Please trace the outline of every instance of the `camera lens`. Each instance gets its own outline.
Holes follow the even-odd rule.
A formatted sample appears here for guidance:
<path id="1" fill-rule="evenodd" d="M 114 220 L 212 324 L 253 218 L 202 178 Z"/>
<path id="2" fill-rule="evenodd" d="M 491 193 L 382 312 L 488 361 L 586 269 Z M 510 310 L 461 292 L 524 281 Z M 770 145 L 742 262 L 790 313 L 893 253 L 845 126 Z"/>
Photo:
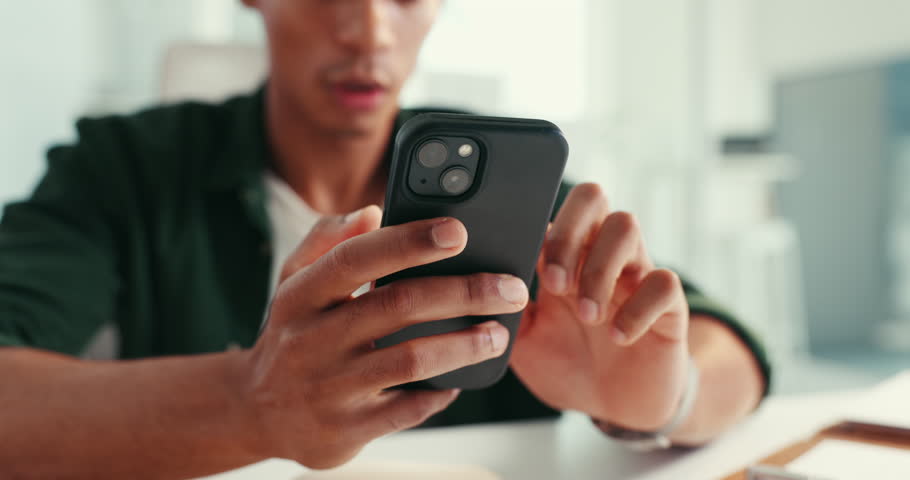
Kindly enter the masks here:
<path id="1" fill-rule="evenodd" d="M 441 177 L 440 182 L 442 189 L 447 193 L 454 195 L 460 195 L 469 189 L 473 182 L 472 174 L 464 168 L 460 167 L 455 167 L 446 171 Z"/>
<path id="2" fill-rule="evenodd" d="M 436 141 L 430 141 L 423 145 L 418 152 L 418 160 L 421 165 L 427 168 L 437 168 L 445 163 L 447 156 L 447 148 L 442 142 Z"/>

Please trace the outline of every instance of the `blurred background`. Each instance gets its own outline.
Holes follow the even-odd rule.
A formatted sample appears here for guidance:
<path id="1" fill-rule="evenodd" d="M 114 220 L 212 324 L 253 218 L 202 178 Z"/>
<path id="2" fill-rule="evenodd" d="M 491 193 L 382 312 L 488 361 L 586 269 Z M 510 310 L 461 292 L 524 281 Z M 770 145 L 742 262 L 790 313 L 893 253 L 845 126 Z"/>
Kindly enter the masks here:
<path id="1" fill-rule="evenodd" d="M 910 129 L 910 1 L 888 0 L 450 0 L 425 46 L 419 68 L 403 95 L 404 105 L 454 106 L 490 114 L 546 118 L 563 127 L 571 146 L 569 178 L 605 184 L 613 207 L 632 211 L 640 218 L 652 253 L 663 264 L 674 267 L 735 310 L 769 346 L 777 368 L 776 391 L 792 392 L 866 386 L 910 365 Z M 32 0 L 0 3 L 0 203 L 26 196 L 43 171 L 46 146 L 73 138 L 73 120 L 79 116 L 131 111 L 156 103 L 194 98 L 214 101 L 255 88 L 265 76 L 264 37 L 258 17 L 234 0 Z"/>

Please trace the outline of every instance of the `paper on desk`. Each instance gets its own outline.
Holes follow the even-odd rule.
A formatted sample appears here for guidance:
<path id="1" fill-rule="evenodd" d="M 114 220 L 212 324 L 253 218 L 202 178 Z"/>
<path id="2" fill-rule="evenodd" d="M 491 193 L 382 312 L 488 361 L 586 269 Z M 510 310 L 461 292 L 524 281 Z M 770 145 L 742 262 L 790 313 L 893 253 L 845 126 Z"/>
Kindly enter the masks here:
<path id="1" fill-rule="evenodd" d="M 824 440 L 794 461 L 787 465 L 787 471 L 828 480 L 905 480 L 910 478 L 910 451 L 901 449 L 848 441 L 828 439 Z"/>
<path id="2" fill-rule="evenodd" d="M 850 406 L 844 413 L 845 418 L 855 421 L 901 427 L 910 429 L 910 382 L 910 371 L 906 371 L 874 387 L 865 398 Z"/>
<path id="3" fill-rule="evenodd" d="M 442 465 L 401 462 L 363 462 L 353 464 L 329 471 L 312 472 L 299 476 L 294 480 L 502 480 L 499 476 L 481 467 L 465 465 Z"/>

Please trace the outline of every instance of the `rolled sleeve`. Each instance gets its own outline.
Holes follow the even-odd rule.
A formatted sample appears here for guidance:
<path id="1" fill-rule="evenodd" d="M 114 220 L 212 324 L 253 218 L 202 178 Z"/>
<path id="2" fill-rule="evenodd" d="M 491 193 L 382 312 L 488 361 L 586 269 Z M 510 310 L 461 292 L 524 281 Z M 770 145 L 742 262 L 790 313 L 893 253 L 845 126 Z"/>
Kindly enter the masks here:
<path id="1" fill-rule="evenodd" d="M 75 355 L 79 353 L 102 325 L 112 320 L 118 283 L 111 225 L 105 215 L 108 210 L 101 199 L 107 194 L 104 187 L 105 177 L 112 173 L 100 168 L 104 157 L 90 148 L 91 141 L 82 140 L 75 146 L 52 148 L 48 154 L 48 171 L 28 200 L 7 205 L 0 223 L 0 344 L 36 347 Z"/>
<path id="2" fill-rule="evenodd" d="M 696 287 L 687 281 L 683 280 L 684 288 L 689 308 L 690 315 L 704 315 L 715 319 L 729 328 L 745 345 L 753 355 L 765 380 L 764 385 L 763 397 L 767 396 L 770 392 L 772 376 L 772 369 L 766 349 L 756 334 L 749 329 L 728 310 L 718 303 L 705 295 Z"/>

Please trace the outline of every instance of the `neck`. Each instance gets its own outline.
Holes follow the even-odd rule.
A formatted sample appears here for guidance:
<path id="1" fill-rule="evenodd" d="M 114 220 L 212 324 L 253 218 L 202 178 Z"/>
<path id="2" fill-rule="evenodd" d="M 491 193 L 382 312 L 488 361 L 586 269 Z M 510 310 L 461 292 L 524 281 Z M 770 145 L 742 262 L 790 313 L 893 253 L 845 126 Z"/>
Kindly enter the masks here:
<path id="1" fill-rule="evenodd" d="M 266 123 L 268 136 L 274 156 L 273 170 L 313 209 L 321 214 L 341 214 L 350 212 L 371 204 L 382 204 L 386 180 L 388 174 L 384 159 L 390 133 L 395 120 L 394 115 L 390 116 L 384 127 L 367 132 L 350 133 L 328 132 L 287 106 L 288 102 L 281 102 L 273 89 L 266 89 Z"/>

